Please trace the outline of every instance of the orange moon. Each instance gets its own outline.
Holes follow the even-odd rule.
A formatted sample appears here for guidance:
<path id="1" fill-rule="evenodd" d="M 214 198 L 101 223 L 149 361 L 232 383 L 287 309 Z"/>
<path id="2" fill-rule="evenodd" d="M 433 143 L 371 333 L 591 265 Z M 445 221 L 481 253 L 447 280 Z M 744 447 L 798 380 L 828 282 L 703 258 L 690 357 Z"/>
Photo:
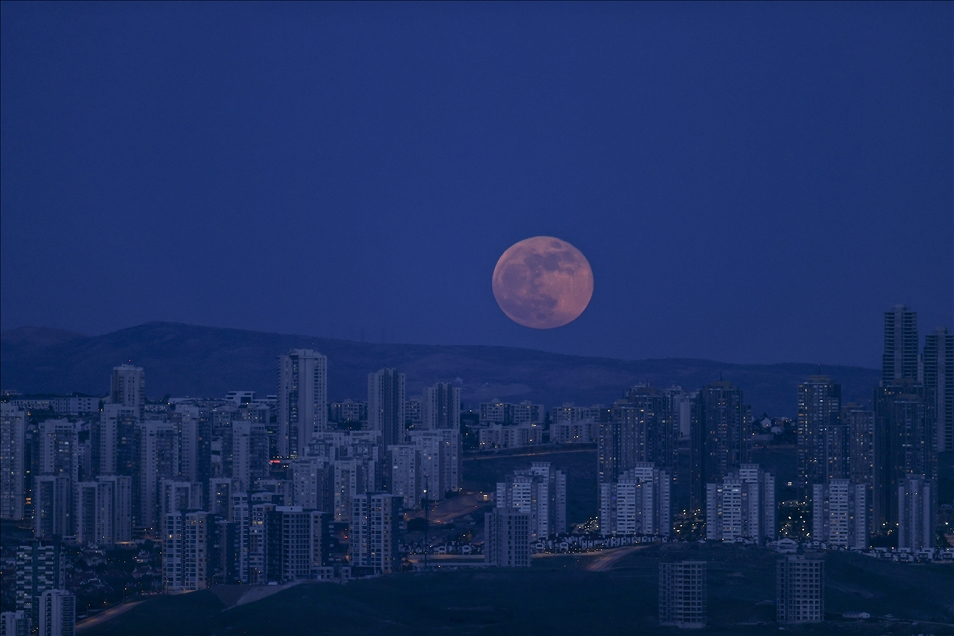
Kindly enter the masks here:
<path id="1" fill-rule="evenodd" d="M 592 297 L 594 282 L 592 270 L 587 260 L 579 250 L 569 243 L 553 237 L 537 236 L 520 241 L 506 250 L 499 259 L 494 270 L 492 282 L 494 296 L 502 311 L 514 321 L 524 326 L 537 329 L 550 329 L 568 324 L 581 315 Z"/>

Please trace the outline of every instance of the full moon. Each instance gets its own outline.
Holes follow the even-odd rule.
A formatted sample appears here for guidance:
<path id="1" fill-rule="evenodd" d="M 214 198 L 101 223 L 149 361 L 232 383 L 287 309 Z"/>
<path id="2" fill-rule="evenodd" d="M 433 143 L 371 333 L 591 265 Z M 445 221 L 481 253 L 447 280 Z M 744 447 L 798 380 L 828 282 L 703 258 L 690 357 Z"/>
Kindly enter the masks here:
<path id="1" fill-rule="evenodd" d="M 502 311 L 514 321 L 524 326 L 539 329 L 548 329 L 563 326 L 575 320 L 586 308 L 592 296 L 594 281 L 590 265 L 581 252 L 571 244 L 553 237 L 537 236 L 520 241 L 506 250 L 499 259 L 494 270 L 492 282 L 494 295 Z"/>

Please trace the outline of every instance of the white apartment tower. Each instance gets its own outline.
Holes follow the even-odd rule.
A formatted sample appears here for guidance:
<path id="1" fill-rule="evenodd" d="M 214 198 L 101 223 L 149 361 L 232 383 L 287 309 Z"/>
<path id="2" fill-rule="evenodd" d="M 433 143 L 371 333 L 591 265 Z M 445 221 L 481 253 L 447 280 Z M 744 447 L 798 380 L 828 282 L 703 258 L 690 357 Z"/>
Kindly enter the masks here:
<path id="1" fill-rule="evenodd" d="M 52 589 L 44 592 L 40 598 L 39 625 L 39 636 L 74 636 L 76 619 L 76 596 L 62 589 Z"/>
<path id="2" fill-rule="evenodd" d="M 635 467 L 622 473 L 617 482 L 600 484 L 600 531 L 603 536 L 636 534 L 670 536 L 672 531 L 671 508 L 671 477 L 667 471 L 658 469 L 651 463 L 637 463 Z"/>
<path id="3" fill-rule="evenodd" d="M 708 483 L 706 491 L 706 539 L 733 541 L 737 539 L 770 540 L 776 539 L 776 526 L 775 480 L 773 474 L 762 471 L 757 464 L 743 464 L 738 471 L 731 472 L 721 483 Z"/>
<path id="4" fill-rule="evenodd" d="M 278 452 L 282 457 L 295 458 L 304 456 L 309 443 L 315 434 L 324 432 L 327 427 L 327 357 L 312 350 L 302 349 L 294 349 L 279 357 L 278 386 Z"/>
<path id="5" fill-rule="evenodd" d="M 76 541 L 80 543 L 106 546 L 131 540 L 131 501 L 132 481 L 130 477 L 109 475 L 102 475 L 91 481 L 78 483 L 75 489 L 75 499 L 73 511 Z"/>
<path id="6" fill-rule="evenodd" d="M 376 574 L 388 574 L 398 571 L 400 560 L 398 549 L 399 529 L 402 517 L 399 497 L 390 494 L 368 493 L 355 496 L 352 502 L 353 506 L 351 522 L 350 550 L 352 567 L 369 568 Z"/>
<path id="7" fill-rule="evenodd" d="M 0 613 L 0 636 L 31 636 L 31 623 L 30 618 L 26 612 L 22 611 L 9 611 Z"/>
<path id="8" fill-rule="evenodd" d="M 833 479 L 827 484 L 814 484 L 812 502 L 813 510 L 813 528 L 812 537 L 815 541 L 826 542 L 829 546 L 860 550 L 867 548 L 868 541 L 867 530 L 868 525 L 867 490 L 865 484 L 855 484 L 846 479 Z"/>
<path id="9" fill-rule="evenodd" d="M 164 520 L 165 532 L 163 539 L 163 585 L 166 592 L 180 592 L 201 590 L 209 587 L 211 582 L 209 570 L 209 539 L 214 516 L 204 511 L 178 511 L 167 514 Z"/>
<path id="10" fill-rule="evenodd" d="M 498 482 L 496 490 L 496 505 L 497 509 L 512 508 L 529 515 L 529 528 L 531 540 L 544 539 L 553 534 L 561 534 L 566 532 L 566 476 L 562 471 L 554 470 L 548 462 L 533 462 L 530 469 L 516 470 L 508 477 L 506 482 Z"/>
<path id="11" fill-rule="evenodd" d="M 42 545 L 38 541 L 28 545 L 18 547 L 16 555 L 16 610 L 25 612 L 30 618 L 33 625 L 38 625 L 39 617 L 40 596 L 47 590 L 62 588 L 65 583 L 65 561 L 57 545 Z"/>

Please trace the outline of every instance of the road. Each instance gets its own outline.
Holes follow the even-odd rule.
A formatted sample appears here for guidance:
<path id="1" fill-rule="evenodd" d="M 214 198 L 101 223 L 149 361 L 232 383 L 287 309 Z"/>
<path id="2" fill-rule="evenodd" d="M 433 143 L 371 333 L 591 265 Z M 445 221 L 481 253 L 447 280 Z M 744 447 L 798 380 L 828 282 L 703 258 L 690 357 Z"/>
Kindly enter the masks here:
<path id="1" fill-rule="evenodd" d="M 128 611 L 144 601 L 132 601 L 108 609 L 91 617 L 84 619 L 76 623 L 76 630 L 77 632 L 100 624 Z"/>
<path id="2" fill-rule="evenodd" d="M 487 508 L 493 504 L 488 500 L 484 500 L 484 495 L 476 492 L 465 492 L 451 498 L 431 504 L 428 514 L 430 523 L 443 524 L 448 523 L 479 510 L 482 506 Z M 421 518 L 425 515 L 422 510 L 407 514 L 408 518 Z"/>
<path id="3" fill-rule="evenodd" d="M 604 571 L 609 569 L 620 559 L 646 546 L 627 546 L 625 547 L 608 549 L 603 551 L 587 563 L 584 568 L 590 571 Z"/>

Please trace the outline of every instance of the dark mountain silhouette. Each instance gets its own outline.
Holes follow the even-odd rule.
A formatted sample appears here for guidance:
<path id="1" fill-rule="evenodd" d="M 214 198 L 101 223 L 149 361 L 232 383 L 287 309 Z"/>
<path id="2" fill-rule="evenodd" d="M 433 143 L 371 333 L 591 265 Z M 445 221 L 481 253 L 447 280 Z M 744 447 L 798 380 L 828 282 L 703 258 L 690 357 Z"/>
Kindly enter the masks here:
<path id="1" fill-rule="evenodd" d="M 690 391 L 721 378 L 741 386 L 754 414 L 796 415 L 796 385 L 806 377 L 821 372 L 843 383 L 843 400 L 867 402 L 880 376 L 879 371 L 857 367 L 804 364 L 744 365 L 694 359 L 658 359 L 634 361 L 565 355 L 512 347 L 373 344 L 330 339 L 156 322 L 91 337 L 50 329 L 26 327 L 2 333 L 0 352 L 2 387 L 28 393 L 107 393 L 111 368 L 127 361 L 145 368 L 148 396 L 223 396 L 228 390 L 254 390 L 262 395 L 276 393 L 277 356 L 292 348 L 311 348 L 328 355 L 329 399 L 366 399 L 367 373 L 385 367 L 396 367 L 407 374 L 407 397 L 417 397 L 423 387 L 438 381 L 454 381 L 462 388 L 462 400 L 469 406 L 495 398 L 515 402 L 530 400 L 552 406 L 568 401 L 581 405 L 613 403 L 629 385 L 646 382 L 663 389 L 677 383 Z"/>

